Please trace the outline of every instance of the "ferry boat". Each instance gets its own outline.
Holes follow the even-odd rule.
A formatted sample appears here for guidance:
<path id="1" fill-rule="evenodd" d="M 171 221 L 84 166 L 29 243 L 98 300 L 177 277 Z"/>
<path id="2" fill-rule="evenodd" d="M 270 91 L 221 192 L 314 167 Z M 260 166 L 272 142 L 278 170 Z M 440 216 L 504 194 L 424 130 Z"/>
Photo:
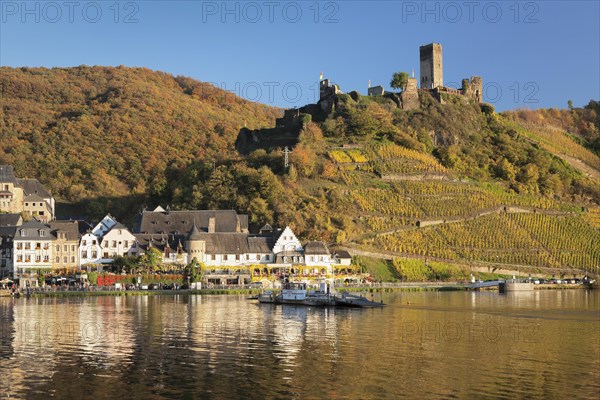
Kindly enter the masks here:
<path id="1" fill-rule="evenodd" d="M 266 291 L 258 296 L 259 303 L 274 304 L 302 305 L 305 306 L 333 306 L 363 308 L 371 308 L 384 306 L 383 302 L 377 302 L 369 300 L 363 296 L 354 295 L 346 293 L 334 293 L 332 287 L 327 283 L 321 283 L 318 290 L 309 290 L 307 283 L 301 282 L 286 282 L 280 294 L 272 291 Z"/>

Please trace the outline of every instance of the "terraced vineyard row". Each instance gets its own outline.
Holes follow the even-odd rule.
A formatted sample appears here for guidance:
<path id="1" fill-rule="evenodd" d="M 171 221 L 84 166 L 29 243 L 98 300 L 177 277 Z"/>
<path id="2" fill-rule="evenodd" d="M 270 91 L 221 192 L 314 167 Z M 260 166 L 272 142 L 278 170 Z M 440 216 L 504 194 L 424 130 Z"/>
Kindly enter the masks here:
<path id="1" fill-rule="evenodd" d="M 385 143 L 374 147 L 366 148 L 363 151 L 367 157 L 371 160 L 375 170 L 381 174 L 409 174 L 429 172 L 445 173 L 448 170 L 440 164 L 432 155 L 426 153 L 420 152 L 390 143 Z"/>
<path id="2" fill-rule="evenodd" d="M 529 125 L 528 129 L 515 126 L 519 133 L 541 144 L 545 148 L 555 153 L 562 154 L 579 159 L 596 169 L 600 170 L 600 157 L 584 147 L 571 138 L 567 133 L 559 129 L 542 129 L 534 125 Z"/>
<path id="3" fill-rule="evenodd" d="M 364 216 L 359 219 L 365 226 L 368 230 L 375 232 L 379 232 L 387 230 L 400 229 L 398 228 L 414 225 L 415 221 L 407 218 L 392 216 Z"/>
<path id="4" fill-rule="evenodd" d="M 380 236 L 375 239 L 374 243 L 376 247 L 386 250 L 401 253 L 435 257 L 452 260 L 457 260 L 459 256 L 453 249 L 449 248 L 445 238 L 441 236 L 437 230 L 430 228 L 424 228 L 420 229 L 415 229 L 397 232 L 391 235 Z"/>
<path id="5" fill-rule="evenodd" d="M 596 268 L 600 267 L 600 230 L 586 223 L 584 219 L 573 216 L 552 216 L 536 214 L 516 214 L 509 217 L 525 229 L 540 243 L 553 254 L 555 255 L 560 265 L 571 266 L 583 265 Z"/>
<path id="6" fill-rule="evenodd" d="M 594 227 L 600 229 L 600 207 L 595 207 L 590 209 L 589 208 L 589 212 L 584 214 L 585 220 L 589 223 Z"/>
<path id="7" fill-rule="evenodd" d="M 468 221 L 412 230 L 400 231 L 393 234 L 375 238 L 374 245 L 389 251 L 450 259 L 462 259 L 468 261 L 483 261 L 495 263 L 530 265 L 541 267 L 570 267 L 584 269 L 597 270 L 600 265 L 600 231 L 586 223 L 584 219 L 577 216 L 561 217 L 533 214 L 499 214 Z"/>
<path id="8" fill-rule="evenodd" d="M 411 218 L 421 218 L 424 216 L 423 212 L 414 205 L 411 200 L 399 193 L 388 190 L 374 189 L 368 189 L 350 190 L 351 197 L 363 212 L 372 212 Z"/>

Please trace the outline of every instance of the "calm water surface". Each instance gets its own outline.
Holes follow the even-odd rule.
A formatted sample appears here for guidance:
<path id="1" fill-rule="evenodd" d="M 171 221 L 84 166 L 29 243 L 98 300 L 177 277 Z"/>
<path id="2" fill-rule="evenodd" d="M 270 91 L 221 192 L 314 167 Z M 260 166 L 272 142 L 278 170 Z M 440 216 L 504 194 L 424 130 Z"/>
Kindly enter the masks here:
<path id="1" fill-rule="evenodd" d="M 568 290 L 509 294 L 454 292 L 395 293 L 382 295 L 388 307 L 368 310 L 330 309 L 259 305 L 240 296 L 146 296 L 55 299 L 49 298 L 22 299 L 0 298 L 0 398 L 101 398 L 310 399 L 483 398 L 600 398 L 600 291 Z"/>

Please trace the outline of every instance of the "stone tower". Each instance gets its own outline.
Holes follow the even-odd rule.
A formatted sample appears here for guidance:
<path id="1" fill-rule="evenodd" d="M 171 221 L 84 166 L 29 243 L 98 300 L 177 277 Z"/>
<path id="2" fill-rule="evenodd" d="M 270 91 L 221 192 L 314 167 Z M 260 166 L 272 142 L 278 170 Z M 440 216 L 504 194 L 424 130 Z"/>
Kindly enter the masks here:
<path id="1" fill-rule="evenodd" d="M 195 257 L 198 261 L 203 262 L 204 255 L 206 250 L 206 243 L 203 239 L 203 236 L 198 228 L 194 222 L 193 226 L 188 235 L 185 245 L 188 254 L 189 262 L 191 262 Z"/>
<path id="2" fill-rule="evenodd" d="M 440 86 L 443 86 L 443 74 L 442 51 L 442 44 L 433 43 L 420 47 L 420 76 L 421 82 L 420 87 L 423 89 L 434 89 Z"/>
<path id="3" fill-rule="evenodd" d="M 477 76 L 473 76 L 470 80 L 468 79 L 463 79 L 462 84 L 462 91 L 463 95 L 473 99 L 479 103 L 483 103 L 483 85 L 482 78 Z"/>

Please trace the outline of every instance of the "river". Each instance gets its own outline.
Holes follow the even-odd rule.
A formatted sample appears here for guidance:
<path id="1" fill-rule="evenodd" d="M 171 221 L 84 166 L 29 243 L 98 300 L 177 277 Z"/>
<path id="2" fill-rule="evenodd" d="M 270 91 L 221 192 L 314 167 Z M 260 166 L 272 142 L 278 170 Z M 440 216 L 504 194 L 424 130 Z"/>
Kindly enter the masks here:
<path id="1" fill-rule="evenodd" d="M 0 299 L 0 398 L 95 398 L 310 399 L 484 398 L 600 398 L 600 291 L 570 290 L 550 290 L 502 295 L 495 292 L 402 292 L 375 294 L 375 300 L 383 299 L 387 306 L 380 309 L 331 309 L 260 305 L 241 296 L 169 295 L 111 297 Z"/>

